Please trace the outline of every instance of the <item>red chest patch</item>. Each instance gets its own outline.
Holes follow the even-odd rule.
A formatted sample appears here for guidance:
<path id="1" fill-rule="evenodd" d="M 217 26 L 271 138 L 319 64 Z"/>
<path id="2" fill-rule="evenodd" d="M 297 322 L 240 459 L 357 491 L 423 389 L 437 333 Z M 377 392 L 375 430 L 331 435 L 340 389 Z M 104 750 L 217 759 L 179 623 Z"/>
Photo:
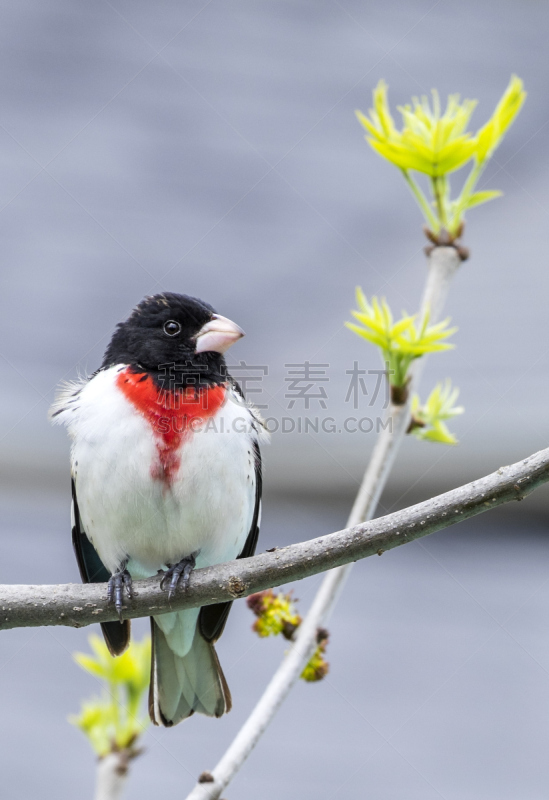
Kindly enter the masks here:
<path id="1" fill-rule="evenodd" d="M 181 461 L 181 445 L 186 435 L 197 429 L 208 419 L 215 415 L 223 404 L 226 394 L 226 386 L 218 386 L 197 391 L 193 388 L 169 392 L 158 388 L 148 373 L 136 373 L 127 368 L 117 375 L 116 384 L 126 397 L 145 418 L 150 425 L 157 442 L 158 462 L 151 467 L 151 476 L 156 480 L 160 480 L 169 486 L 172 482 L 179 469 Z"/>

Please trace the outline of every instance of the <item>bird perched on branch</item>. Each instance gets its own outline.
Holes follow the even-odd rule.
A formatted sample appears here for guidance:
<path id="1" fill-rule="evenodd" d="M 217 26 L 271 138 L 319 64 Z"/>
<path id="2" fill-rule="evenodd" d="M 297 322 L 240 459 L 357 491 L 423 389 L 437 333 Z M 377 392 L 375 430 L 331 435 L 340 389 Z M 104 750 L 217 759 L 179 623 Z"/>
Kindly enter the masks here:
<path id="1" fill-rule="evenodd" d="M 236 382 L 228 374 L 223 353 L 243 335 L 242 329 L 198 299 L 170 292 L 145 298 L 116 329 L 99 370 L 86 380 L 64 386 L 51 409 L 52 420 L 66 425 L 72 441 L 71 459 L 73 544 L 83 582 L 108 581 L 108 599 L 115 604 L 120 620 L 101 624 L 111 655 L 123 653 L 130 640 L 130 622 L 123 619 L 124 595 L 131 596 L 132 578 L 146 578 L 163 570 L 162 586 L 171 597 L 179 588 L 186 589 L 192 568 L 209 566 L 254 554 L 259 530 L 262 480 L 259 444 L 266 435 L 258 414 L 246 403 Z M 196 712 L 218 717 L 231 709 L 231 695 L 213 645 L 223 632 L 231 602 L 152 616 L 152 656 L 149 710 L 153 723 L 171 726 Z"/>

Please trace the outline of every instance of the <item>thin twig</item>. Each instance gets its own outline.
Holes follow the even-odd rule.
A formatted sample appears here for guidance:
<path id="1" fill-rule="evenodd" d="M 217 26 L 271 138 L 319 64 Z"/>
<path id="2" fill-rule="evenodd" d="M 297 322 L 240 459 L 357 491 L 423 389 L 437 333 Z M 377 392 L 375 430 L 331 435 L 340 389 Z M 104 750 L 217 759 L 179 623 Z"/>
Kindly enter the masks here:
<path id="1" fill-rule="evenodd" d="M 299 677 L 316 644 L 317 629 L 326 622 L 353 565 L 349 564 L 327 572 L 307 615 L 297 631 L 292 648 L 280 665 L 252 712 L 227 750 L 212 772 L 215 781 L 207 785 L 197 783 L 186 800 L 214 800 L 233 778 L 261 737 L 279 707 Z M 390 404 L 386 420 L 392 424 L 382 427 L 347 523 L 349 528 L 373 517 L 380 497 L 388 478 L 397 453 L 410 423 L 410 392 L 403 405 Z M 435 322 L 440 315 L 448 294 L 450 282 L 460 263 L 460 256 L 454 247 L 435 247 L 431 252 L 428 263 L 428 274 L 423 295 L 420 314 L 423 319 L 428 315 L 431 322 Z M 416 388 L 425 358 L 415 362 L 411 371 L 410 387 Z"/>
<path id="2" fill-rule="evenodd" d="M 109 753 L 105 756 L 99 759 L 96 772 L 96 783 L 94 800 L 119 800 L 122 796 L 123 791 L 127 781 L 129 761 L 131 757 L 126 750 Z"/>

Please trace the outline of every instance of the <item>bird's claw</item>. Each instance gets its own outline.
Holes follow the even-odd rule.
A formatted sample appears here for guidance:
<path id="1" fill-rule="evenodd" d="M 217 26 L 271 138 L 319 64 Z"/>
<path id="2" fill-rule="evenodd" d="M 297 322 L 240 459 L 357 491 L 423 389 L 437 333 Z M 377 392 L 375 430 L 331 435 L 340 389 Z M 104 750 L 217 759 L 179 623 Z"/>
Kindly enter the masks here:
<path id="1" fill-rule="evenodd" d="M 120 621 L 122 621 L 122 614 L 124 590 L 129 599 L 133 598 L 132 585 L 132 577 L 125 567 L 116 572 L 109 578 L 108 585 L 108 601 L 114 604 Z"/>
<path id="2" fill-rule="evenodd" d="M 168 592 L 168 599 L 171 600 L 180 584 L 184 592 L 188 589 L 190 576 L 192 571 L 195 567 L 196 563 L 195 554 L 191 555 L 182 559 L 175 565 L 171 565 L 166 571 L 163 576 L 160 583 L 161 589 L 164 589 L 169 581 Z"/>

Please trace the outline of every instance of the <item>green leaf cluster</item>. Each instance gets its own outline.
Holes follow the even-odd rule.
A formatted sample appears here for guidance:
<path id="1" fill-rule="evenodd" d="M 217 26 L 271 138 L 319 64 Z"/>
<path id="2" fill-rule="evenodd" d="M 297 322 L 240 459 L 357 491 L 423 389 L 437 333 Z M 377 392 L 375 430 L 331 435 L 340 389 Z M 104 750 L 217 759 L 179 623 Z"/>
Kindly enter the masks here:
<path id="1" fill-rule="evenodd" d="M 427 97 L 412 98 L 413 107 L 408 105 L 398 107 L 403 119 L 403 127 L 400 131 L 396 128 L 388 106 L 387 86 L 382 79 L 373 92 L 374 108 L 369 111 L 371 120 L 358 110 L 355 114 L 371 136 L 366 139 L 374 150 L 401 169 L 418 171 L 433 177 L 443 176 L 459 168 L 475 155 L 476 141 L 466 129 L 477 101 L 466 100 L 460 104 L 458 95 L 449 96 L 445 113 L 441 114 L 440 100 L 436 89 L 432 94 L 432 108 Z"/>
<path id="2" fill-rule="evenodd" d="M 432 90 L 432 102 L 425 96 L 412 98 L 412 104 L 398 107 L 402 117 L 402 129 L 396 127 L 389 108 L 386 84 L 382 79 L 373 91 L 373 106 L 368 116 L 356 110 L 357 119 L 367 131 L 366 140 L 377 153 L 400 169 L 433 232 L 438 235 L 444 229 L 453 237 L 458 236 L 463 224 L 463 216 L 466 210 L 501 195 L 499 191 L 475 191 L 479 179 L 485 167 L 519 112 L 526 97 L 522 81 L 513 74 L 503 95 L 487 123 L 474 134 L 466 129 L 478 101 L 465 99 L 461 102 L 458 94 L 450 95 L 443 112 L 437 90 Z M 470 162 L 471 169 L 460 194 L 455 200 L 451 200 L 448 175 Z M 423 173 L 429 177 L 433 200 L 430 204 L 411 172 Z"/>
<path id="3" fill-rule="evenodd" d="M 103 640 L 96 635 L 92 635 L 88 639 L 94 654 L 74 653 L 74 659 L 84 670 L 102 681 L 105 687 L 101 697 L 93 698 L 82 703 L 80 714 L 70 717 L 70 722 L 79 728 L 88 738 L 94 751 L 101 757 L 111 752 L 132 747 L 149 722 L 148 718 L 140 713 L 140 706 L 143 695 L 149 684 L 151 649 L 150 637 L 146 637 L 140 642 L 133 641 L 127 650 L 120 656 L 113 658 Z"/>
<path id="4" fill-rule="evenodd" d="M 422 319 L 418 319 L 418 315 L 409 315 L 403 311 L 401 319 L 395 322 L 391 311 L 385 299 L 380 300 L 374 296 L 370 304 L 359 286 L 356 290 L 357 311 L 351 312 L 359 324 L 349 322 L 345 323 L 348 328 L 361 337 L 371 342 L 379 348 L 383 361 L 387 366 L 390 385 L 394 387 L 405 387 L 408 380 L 409 367 L 414 360 L 426 354 L 452 349 L 453 345 L 444 341 L 458 329 L 448 328 L 449 318 L 434 325 L 429 325 L 429 315 L 425 314 Z"/>
<path id="5" fill-rule="evenodd" d="M 247 604 L 257 618 L 252 627 L 253 631 L 262 638 L 270 636 L 282 635 L 287 640 L 293 640 L 295 632 L 303 620 L 298 613 L 291 593 L 275 592 L 273 588 L 250 595 L 247 599 Z M 317 633 L 317 645 L 309 661 L 304 668 L 300 678 L 308 682 L 320 681 L 328 672 L 329 665 L 324 656 L 329 636 L 327 630 L 321 629 Z"/>
<path id="6" fill-rule="evenodd" d="M 328 640 L 327 636 L 321 639 L 307 664 L 303 670 L 300 677 L 307 682 L 316 682 L 323 679 L 329 673 L 329 665 L 324 656 Z"/>
<path id="7" fill-rule="evenodd" d="M 463 407 L 455 406 L 459 393 L 457 388 L 452 388 L 451 381 L 447 380 L 444 384 L 438 383 L 429 396 L 423 407 L 417 394 L 413 396 L 411 405 L 412 421 L 410 432 L 419 439 L 451 445 L 456 445 L 458 442 L 455 436 L 451 433 L 446 425 L 446 421 L 464 412 Z"/>
<path id="8" fill-rule="evenodd" d="M 249 608 L 253 611 L 257 618 L 252 628 L 260 637 L 276 636 L 282 634 L 288 639 L 292 638 L 294 632 L 301 622 L 301 618 L 296 609 L 291 593 L 277 593 L 271 589 L 251 595 L 247 602 Z"/>

